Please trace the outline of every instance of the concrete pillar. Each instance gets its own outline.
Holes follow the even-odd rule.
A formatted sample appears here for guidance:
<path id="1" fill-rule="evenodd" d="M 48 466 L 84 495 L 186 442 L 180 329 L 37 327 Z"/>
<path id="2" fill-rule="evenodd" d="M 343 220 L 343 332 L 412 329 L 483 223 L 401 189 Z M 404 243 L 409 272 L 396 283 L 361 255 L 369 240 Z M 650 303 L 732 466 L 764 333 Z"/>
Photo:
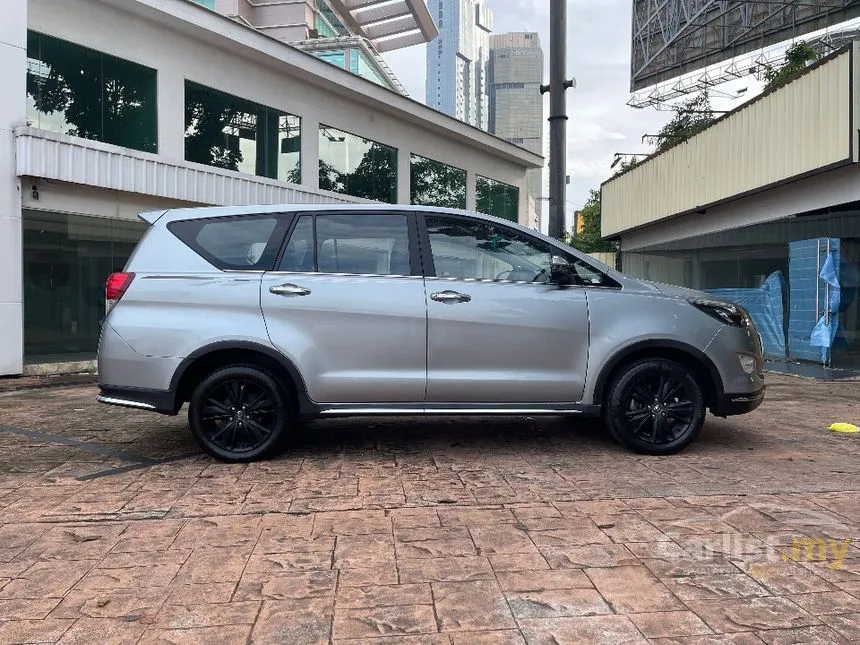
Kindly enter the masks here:
<path id="1" fill-rule="evenodd" d="M 397 153 L 397 203 L 407 205 L 411 203 L 411 151 L 404 148 L 400 148 Z"/>
<path id="2" fill-rule="evenodd" d="M 185 82 L 183 73 L 180 66 L 160 68 L 157 75 L 158 138 L 158 154 L 169 159 L 181 161 L 185 159 L 185 145 L 184 141 L 185 127 Z"/>
<path id="3" fill-rule="evenodd" d="M 3 90 L 0 94 L 0 275 L 4 276 L 0 282 L 0 327 L 3 331 L 3 340 L 0 344 L 0 375 L 21 374 L 23 369 L 23 314 L 22 289 L 23 275 L 21 205 L 21 186 L 16 174 L 13 129 L 26 124 L 26 78 L 27 0 L 5 0 L 3 10 L 3 18 L 0 22 L 0 77 L 3 83 Z"/>
<path id="4" fill-rule="evenodd" d="M 471 170 L 467 170 L 466 185 L 466 210 L 475 211 L 477 205 L 476 173 Z"/>
<path id="5" fill-rule="evenodd" d="M 317 119 L 307 116 L 303 116 L 301 122 L 301 177 L 302 184 L 309 189 L 315 190 L 319 189 L 319 171 L 320 149 L 319 141 L 320 135 L 320 124 Z"/>

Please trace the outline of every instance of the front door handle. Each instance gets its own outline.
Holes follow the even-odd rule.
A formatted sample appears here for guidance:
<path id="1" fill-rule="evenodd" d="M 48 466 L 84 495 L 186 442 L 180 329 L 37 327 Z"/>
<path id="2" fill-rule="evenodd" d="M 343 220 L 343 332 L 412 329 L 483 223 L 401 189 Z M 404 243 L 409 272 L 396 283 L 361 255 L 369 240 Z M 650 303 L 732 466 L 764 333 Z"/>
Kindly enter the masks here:
<path id="1" fill-rule="evenodd" d="M 445 291 L 439 292 L 431 294 L 431 299 L 438 302 L 449 304 L 470 302 L 472 300 L 470 295 L 448 290 Z"/>
<path id="2" fill-rule="evenodd" d="M 311 290 L 294 284 L 283 284 L 276 286 L 272 286 L 269 290 L 271 294 L 288 297 L 306 296 L 311 294 Z"/>

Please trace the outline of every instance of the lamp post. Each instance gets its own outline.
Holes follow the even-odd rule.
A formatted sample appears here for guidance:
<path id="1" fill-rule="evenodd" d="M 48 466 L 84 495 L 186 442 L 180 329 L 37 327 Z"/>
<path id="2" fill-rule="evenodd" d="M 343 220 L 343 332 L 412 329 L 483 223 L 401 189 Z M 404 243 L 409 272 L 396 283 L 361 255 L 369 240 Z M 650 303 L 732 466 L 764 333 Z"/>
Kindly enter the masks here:
<path id="1" fill-rule="evenodd" d="M 550 158 L 549 169 L 550 181 L 548 234 L 559 240 L 563 233 L 566 197 L 566 128 L 567 120 L 565 90 L 574 87 L 575 82 L 566 78 L 567 0 L 550 0 L 550 84 L 541 86 L 541 94 L 550 93 Z"/>

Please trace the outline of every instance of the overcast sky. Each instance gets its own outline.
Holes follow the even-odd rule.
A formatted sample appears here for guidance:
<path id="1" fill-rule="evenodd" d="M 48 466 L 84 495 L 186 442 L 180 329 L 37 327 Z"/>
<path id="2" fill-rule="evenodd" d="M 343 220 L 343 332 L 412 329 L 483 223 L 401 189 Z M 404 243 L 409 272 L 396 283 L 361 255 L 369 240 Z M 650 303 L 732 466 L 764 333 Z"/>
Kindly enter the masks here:
<path id="1" fill-rule="evenodd" d="M 568 75 L 576 78 L 578 88 L 568 91 L 568 171 L 571 181 L 568 191 L 568 217 L 585 202 L 590 191 L 611 175 L 610 165 L 616 152 L 631 153 L 649 151 L 641 142 L 643 134 L 655 133 L 672 115 L 668 112 L 647 108 L 639 110 L 626 106 L 629 99 L 631 20 L 632 0 L 568 0 Z M 539 33 L 544 51 L 548 78 L 549 30 L 549 0 L 487 0 L 494 15 L 494 32 L 535 31 Z M 413 98 L 423 101 L 425 93 L 426 45 L 385 53 L 385 59 Z M 545 99 L 545 113 L 549 104 Z"/>

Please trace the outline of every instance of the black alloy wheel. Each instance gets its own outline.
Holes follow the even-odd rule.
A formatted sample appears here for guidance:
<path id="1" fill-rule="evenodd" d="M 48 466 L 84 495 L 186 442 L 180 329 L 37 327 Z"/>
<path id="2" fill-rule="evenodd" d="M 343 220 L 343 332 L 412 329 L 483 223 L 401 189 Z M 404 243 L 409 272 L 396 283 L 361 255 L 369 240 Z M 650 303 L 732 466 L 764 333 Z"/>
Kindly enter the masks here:
<path id="1" fill-rule="evenodd" d="M 223 462 L 246 462 L 263 458 L 277 447 L 285 435 L 291 416 L 288 399 L 281 384 L 265 371 L 253 366 L 233 366 L 219 369 L 202 381 L 194 392 L 189 408 L 189 425 L 198 444 L 209 454 Z"/>
<path id="2" fill-rule="evenodd" d="M 700 386 L 687 368 L 674 362 L 661 359 L 648 359 L 633 364 L 618 375 L 610 388 L 606 413 L 607 425 L 613 437 L 628 448 L 641 453 L 659 455 L 676 453 L 691 443 L 698 435 L 703 424 L 706 410 L 705 402 Z"/>

